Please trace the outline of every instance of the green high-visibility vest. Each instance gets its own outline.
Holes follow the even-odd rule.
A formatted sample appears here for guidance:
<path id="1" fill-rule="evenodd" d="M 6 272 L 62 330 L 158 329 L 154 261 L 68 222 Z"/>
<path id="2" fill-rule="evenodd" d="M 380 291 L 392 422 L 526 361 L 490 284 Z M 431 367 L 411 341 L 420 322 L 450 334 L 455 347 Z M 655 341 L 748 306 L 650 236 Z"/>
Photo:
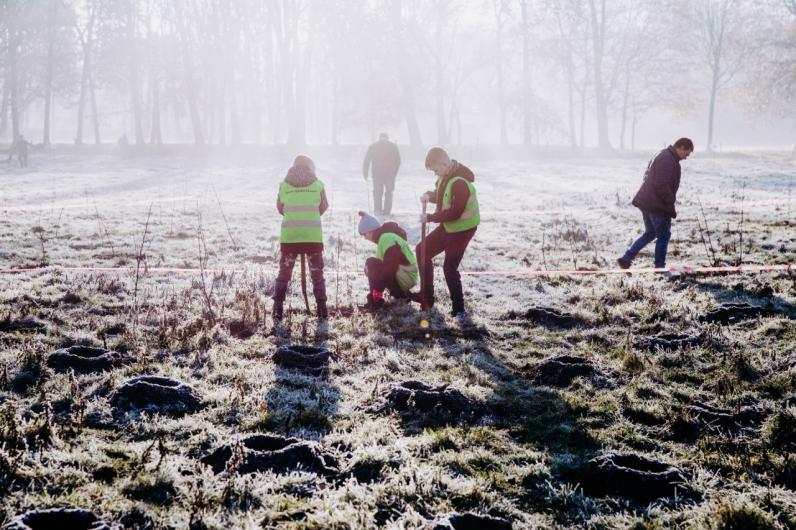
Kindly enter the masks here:
<path id="1" fill-rule="evenodd" d="M 475 186 L 472 183 L 461 177 L 453 177 L 448 181 L 443 195 L 442 206 L 443 211 L 452 208 L 452 188 L 455 181 L 460 180 L 465 182 L 469 189 L 469 197 L 464 211 L 460 217 L 453 221 L 443 223 L 444 229 L 449 233 L 461 232 L 478 226 L 480 222 L 480 213 Z M 437 178 L 437 188 L 439 186 L 441 179 Z"/>
<path id="2" fill-rule="evenodd" d="M 384 233 L 378 239 L 376 257 L 382 261 L 388 249 L 397 244 L 409 263 L 408 265 L 400 264 L 395 279 L 404 292 L 409 292 L 413 286 L 417 284 L 418 278 L 418 269 L 415 257 L 411 249 L 406 241 L 398 235 L 394 233 Z"/>
<path id="3" fill-rule="evenodd" d="M 280 239 L 281 243 L 323 243 L 323 237 L 321 219 L 319 208 L 324 185 L 320 180 L 315 180 L 311 185 L 303 187 L 296 187 L 284 181 L 280 183 L 279 200 L 283 205 L 283 216 Z"/>

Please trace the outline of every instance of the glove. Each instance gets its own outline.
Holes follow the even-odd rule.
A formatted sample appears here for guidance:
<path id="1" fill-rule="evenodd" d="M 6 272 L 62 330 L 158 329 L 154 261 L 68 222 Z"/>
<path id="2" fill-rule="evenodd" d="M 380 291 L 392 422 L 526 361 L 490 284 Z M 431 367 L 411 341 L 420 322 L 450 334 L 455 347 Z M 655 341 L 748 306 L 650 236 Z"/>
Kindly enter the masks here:
<path id="1" fill-rule="evenodd" d="M 419 217 L 419 221 L 421 224 L 430 222 L 430 214 L 425 213 L 421 213 Z"/>

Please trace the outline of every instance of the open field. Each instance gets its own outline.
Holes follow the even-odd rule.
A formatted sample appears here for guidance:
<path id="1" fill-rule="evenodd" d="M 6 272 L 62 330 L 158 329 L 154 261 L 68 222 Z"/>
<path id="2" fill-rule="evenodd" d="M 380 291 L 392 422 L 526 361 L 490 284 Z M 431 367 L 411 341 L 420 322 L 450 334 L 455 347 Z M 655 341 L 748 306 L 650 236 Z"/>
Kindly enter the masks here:
<path id="1" fill-rule="evenodd" d="M 269 295 L 278 258 L 279 217 L 274 206 L 277 186 L 295 153 L 231 160 L 187 156 L 58 155 L 33 155 L 29 170 L 0 166 L 0 269 L 42 267 L 34 272 L 0 275 L 0 523 L 34 507 L 79 506 L 132 528 L 424 528 L 445 514 L 470 512 L 511 521 L 514 528 L 795 528 L 796 512 L 796 275 L 779 273 L 685 276 L 669 280 L 656 275 L 533 278 L 464 276 L 470 321 L 452 320 L 441 270 L 436 271 L 438 303 L 429 316 L 404 303 L 392 303 L 380 318 L 359 313 L 367 282 L 358 272 L 375 246 L 356 235 L 356 211 L 367 207 L 359 152 L 315 159 L 332 207 L 324 218 L 326 275 L 331 317 L 326 324 L 304 314 L 297 280 L 293 282 L 285 330 L 271 330 Z M 628 205 L 647 163 L 643 156 L 500 159 L 451 150 L 475 171 L 483 221 L 461 267 L 467 271 L 608 268 L 641 230 L 640 212 Z M 784 153 L 696 156 L 684 162 L 678 219 L 674 222 L 669 264 L 796 263 L 796 166 Z M 165 375 L 190 385 L 201 402 L 194 412 L 176 416 L 119 412 L 116 388 L 138 375 Z M 264 465 L 252 474 L 241 439 L 259 432 L 315 442 L 300 472 Z M 407 158 L 395 192 L 396 218 L 417 242 L 418 195 L 435 182 L 418 159 Z M 46 366 L 49 353 L 75 344 L 119 351 L 109 370 L 79 375 Z M 324 345 L 337 355 L 319 377 L 277 367 L 270 356 L 282 344 Z M 458 389 L 426 412 L 418 395 L 396 404 L 395 385 L 411 380 Z M 199 461 L 226 443 L 231 456 L 216 469 Z M 47 266 L 120 267 L 119 273 L 69 272 Z M 617 470 L 600 458 L 614 453 L 641 472 Z M 149 274 L 159 267 L 208 269 L 202 274 Z M 752 308 L 710 314 L 725 303 L 750 303 Z M 652 267 L 651 246 L 638 259 L 635 266 Z"/>

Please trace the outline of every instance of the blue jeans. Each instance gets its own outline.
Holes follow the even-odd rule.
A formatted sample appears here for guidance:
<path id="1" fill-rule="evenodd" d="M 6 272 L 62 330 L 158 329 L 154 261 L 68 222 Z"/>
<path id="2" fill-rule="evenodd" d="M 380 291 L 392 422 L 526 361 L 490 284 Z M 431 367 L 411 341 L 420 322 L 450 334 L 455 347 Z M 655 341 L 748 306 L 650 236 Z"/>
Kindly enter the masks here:
<path id="1" fill-rule="evenodd" d="M 631 246 L 625 253 L 623 258 L 632 261 L 645 246 L 652 241 L 656 239 L 655 254 L 655 268 L 665 268 L 666 257 L 671 234 L 671 224 L 672 218 L 666 214 L 650 212 L 642 212 L 645 231 Z"/>

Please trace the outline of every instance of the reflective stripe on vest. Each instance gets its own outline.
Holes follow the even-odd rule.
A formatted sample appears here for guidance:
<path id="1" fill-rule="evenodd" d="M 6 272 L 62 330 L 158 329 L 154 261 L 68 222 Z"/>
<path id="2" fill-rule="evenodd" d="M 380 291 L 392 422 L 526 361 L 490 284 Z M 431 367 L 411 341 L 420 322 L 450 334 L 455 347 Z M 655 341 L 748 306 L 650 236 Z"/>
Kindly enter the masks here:
<path id="1" fill-rule="evenodd" d="M 467 184 L 470 194 L 463 213 L 459 218 L 453 221 L 442 223 L 447 233 L 461 232 L 476 227 L 480 222 L 480 211 L 475 186 L 470 182 L 460 177 L 454 177 L 448 181 L 443 197 L 442 211 L 452 208 L 452 188 L 455 181 L 462 180 Z"/>
<path id="2" fill-rule="evenodd" d="M 411 249 L 406 241 L 398 235 L 394 233 L 389 232 L 381 235 L 378 240 L 376 256 L 378 259 L 383 260 L 387 250 L 394 245 L 398 245 L 409 264 L 400 264 L 395 277 L 398 284 L 404 292 L 409 292 L 413 286 L 417 284 L 418 278 L 418 271 L 416 259 Z"/>
<path id="3" fill-rule="evenodd" d="M 303 187 L 296 187 L 284 181 L 280 183 L 279 200 L 283 205 L 283 218 L 281 226 L 280 243 L 323 243 L 323 238 L 321 218 L 319 210 L 324 184 L 319 180 L 315 180 L 311 185 Z"/>

